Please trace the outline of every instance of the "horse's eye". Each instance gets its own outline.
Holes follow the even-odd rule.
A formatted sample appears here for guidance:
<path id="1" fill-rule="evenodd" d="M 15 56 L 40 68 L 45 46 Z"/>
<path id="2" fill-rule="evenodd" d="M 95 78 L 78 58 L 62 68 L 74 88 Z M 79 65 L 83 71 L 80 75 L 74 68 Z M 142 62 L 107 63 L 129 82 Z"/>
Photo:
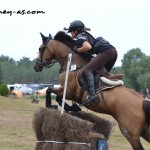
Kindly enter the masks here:
<path id="1" fill-rule="evenodd" d="M 39 48 L 39 52 L 43 51 L 42 50 L 42 48 Z"/>
<path id="2" fill-rule="evenodd" d="M 44 45 L 39 48 L 39 52 L 43 52 L 45 49 L 45 45 Z"/>

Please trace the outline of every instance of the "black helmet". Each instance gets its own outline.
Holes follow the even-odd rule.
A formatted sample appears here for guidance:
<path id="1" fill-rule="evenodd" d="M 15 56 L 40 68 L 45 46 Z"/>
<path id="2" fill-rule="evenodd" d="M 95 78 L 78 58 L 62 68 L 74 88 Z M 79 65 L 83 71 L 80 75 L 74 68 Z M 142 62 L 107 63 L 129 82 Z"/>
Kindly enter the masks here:
<path id="1" fill-rule="evenodd" d="M 84 22 L 78 21 L 80 20 L 76 20 L 72 22 L 71 21 L 69 28 L 67 29 L 68 28 L 64 28 L 64 30 L 68 30 L 68 33 L 74 30 L 78 29 L 82 30 L 83 29 L 84 31 L 85 27 L 83 23 Z"/>

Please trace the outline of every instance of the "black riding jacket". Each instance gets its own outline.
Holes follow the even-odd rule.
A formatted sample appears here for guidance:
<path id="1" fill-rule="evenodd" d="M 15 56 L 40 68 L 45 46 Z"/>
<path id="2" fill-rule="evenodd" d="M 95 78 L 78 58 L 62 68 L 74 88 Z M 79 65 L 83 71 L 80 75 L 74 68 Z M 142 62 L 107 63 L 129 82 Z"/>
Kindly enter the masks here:
<path id="1" fill-rule="evenodd" d="M 85 53 L 96 54 L 97 54 L 101 53 L 106 50 L 112 48 L 116 48 L 110 44 L 110 43 L 103 38 L 102 37 L 94 38 L 90 33 L 86 32 L 81 32 L 83 33 L 79 33 L 76 37 L 76 44 L 78 48 L 82 47 L 82 46 L 84 42 L 84 41 L 88 41 L 91 45 L 92 47 L 93 48 Z"/>

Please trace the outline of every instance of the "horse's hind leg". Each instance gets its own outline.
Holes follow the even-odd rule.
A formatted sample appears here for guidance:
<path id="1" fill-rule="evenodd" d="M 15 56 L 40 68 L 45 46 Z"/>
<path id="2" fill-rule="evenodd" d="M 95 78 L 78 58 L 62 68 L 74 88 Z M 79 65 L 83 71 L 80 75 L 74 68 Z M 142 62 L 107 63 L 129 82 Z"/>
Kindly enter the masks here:
<path id="1" fill-rule="evenodd" d="M 150 134 L 149 129 L 147 125 L 145 125 L 142 130 L 141 133 L 141 137 L 143 137 L 146 141 L 150 143 Z"/>
<path id="2" fill-rule="evenodd" d="M 144 149 L 141 143 L 139 137 L 138 139 L 133 137 L 128 140 L 132 146 L 133 149 L 136 150 L 144 150 Z"/>
<path id="3" fill-rule="evenodd" d="M 143 103 L 143 109 L 145 113 L 146 120 L 145 121 L 145 125 L 142 130 L 141 133 L 141 137 L 142 137 L 147 141 L 150 143 L 150 110 L 149 112 L 150 108 L 150 101 L 144 100 Z"/>
<path id="4" fill-rule="evenodd" d="M 131 145 L 133 149 L 134 150 L 144 150 L 144 149 L 140 141 L 140 137 L 136 136 L 137 137 L 129 135 L 127 130 L 123 128 L 120 128 L 121 131 L 123 135 L 124 135 Z"/>

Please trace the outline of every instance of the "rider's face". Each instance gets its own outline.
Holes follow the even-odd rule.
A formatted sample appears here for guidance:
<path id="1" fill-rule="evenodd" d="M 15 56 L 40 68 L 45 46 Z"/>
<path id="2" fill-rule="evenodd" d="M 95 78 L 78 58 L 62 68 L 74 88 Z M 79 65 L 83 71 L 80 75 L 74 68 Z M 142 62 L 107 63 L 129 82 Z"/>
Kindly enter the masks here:
<path id="1" fill-rule="evenodd" d="M 71 31 L 71 35 L 73 39 L 74 38 L 76 37 L 76 31 Z"/>

